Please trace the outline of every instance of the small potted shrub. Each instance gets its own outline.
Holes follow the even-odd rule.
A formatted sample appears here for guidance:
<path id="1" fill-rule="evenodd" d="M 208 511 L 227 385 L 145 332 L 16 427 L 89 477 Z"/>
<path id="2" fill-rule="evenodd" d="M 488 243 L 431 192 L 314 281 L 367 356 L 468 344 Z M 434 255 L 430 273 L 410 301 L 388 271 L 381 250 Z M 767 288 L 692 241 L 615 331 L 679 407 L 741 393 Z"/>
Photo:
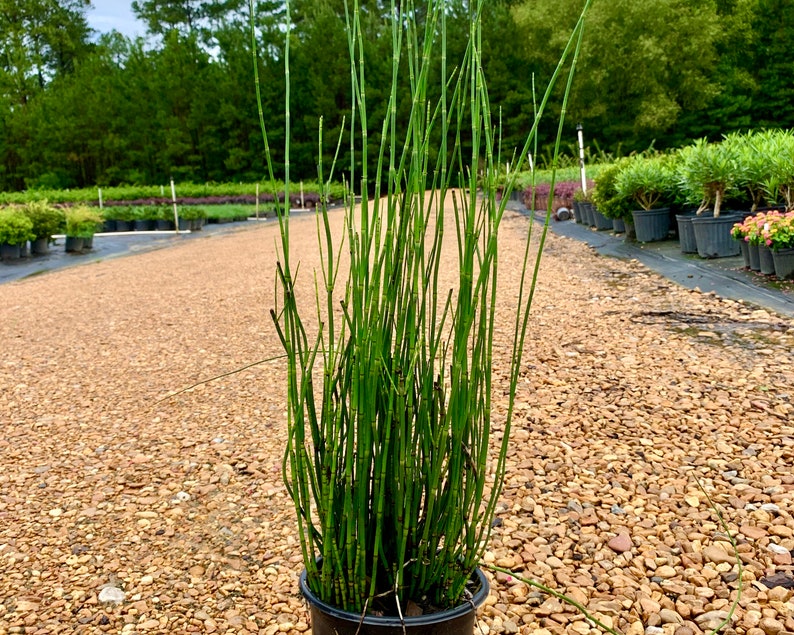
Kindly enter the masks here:
<path id="1" fill-rule="evenodd" d="M 615 184 L 617 176 L 629 159 L 620 159 L 608 166 L 601 169 L 594 182 L 593 193 L 593 201 L 601 214 L 612 220 L 612 226 L 615 233 L 625 233 L 627 239 L 633 240 L 635 236 L 633 224 L 632 211 L 634 206 L 632 197 L 619 193 Z"/>
<path id="2" fill-rule="evenodd" d="M 742 254 L 745 259 L 745 265 L 753 271 L 760 271 L 760 265 L 759 246 L 762 240 L 762 233 L 766 218 L 766 213 L 758 213 L 735 223 L 731 230 L 731 235 L 735 240 L 739 241 Z"/>
<path id="3" fill-rule="evenodd" d="M 738 193 L 739 168 L 738 163 L 738 149 L 735 143 L 710 143 L 705 139 L 700 139 L 692 145 L 681 150 L 677 173 L 681 188 L 688 203 L 697 205 L 696 217 L 691 220 L 698 254 L 704 258 L 713 258 L 739 255 L 740 249 L 738 243 L 731 238 L 731 230 L 738 218 L 737 214 L 723 214 L 723 202 L 729 197 Z"/>
<path id="4" fill-rule="evenodd" d="M 761 241 L 771 252 L 775 275 L 781 279 L 794 278 L 794 211 L 785 212 L 771 211 L 766 214 L 764 225 L 761 229 Z"/>
<path id="5" fill-rule="evenodd" d="M 581 224 L 591 227 L 595 226 L 594 209 L 592 198 L 583 191 L 581 187 L 577 187 L 573 194 L 573 204 L 575 219 Z"/>
<path id="6" fill-rule="evenodd" d="M 115 206 L 111 209 L 114 211 L 108 213 L 108 215 L 115 219 L 116 231 L 121 232 L 132 231 L 135 219 L 137 215 L 136 210 L 133 206 L 127 205 L 122 205 L 120 206 Z"/>
<path id="7" fill-rule="evenodd" d="M 48 253 L 50 244 L 54 242 L 53 236 L 63 232 L 65 228 L 65 216 L 63 211 L 52 206 L 45 200 L 28 202 L 23 210 L 32 223 L 31 254 L 40 255 Z"/>
<path id="8" fill-rule="evenodd" d="M 156 229 L 160 231 L 172 231 L 175 229 L 173 205 L 160 205 L 158 208 L 158 213 L 155 224 Z"/>
<path id="9" fill-rule="evenodd" d="M 754 215 L 765 202 L 767 193 L 764 183 L 769 183 L 771 175 L 771 167 L 770 158 L 780 154 L 784 136 L 790 133 L 773 130 L 765 130 L 760 132 L 734 133 L 726 135 L 724 143 L 732 144 L 735 149 L 737 162 L 736 183 L 738 188 L 746 192 L 750 202 L 750 214 Z"/>
<path id="10" fill-rule="evenodd" d="M 615 189 L 620 197 L 633 200 L 636 208 L 632 210 L 632 219 L 635 229 L 637 240 L 641 242 L 652 242 L 666 239 L 670 229 L 669 206 L 675 186 L 675 179 L 671 158 L 664 156 L 651 156 L 635 155 L 625 162 L 615 177 Z"/>
<path id="11" fill-rule="evenodd" d="M 794 209 L 794 132 L 787 130 L 770 133 L 769 141 L 766 147 L 766 159 L 768 166 L 768 170 L 763 181 L 763 189 L 768 201 L 773 204 L 782 201 L 787 211 Z"/>
<path id="12" fill-rule="evenodd" d="M 601 212 L 596 203 L 594 197 L 594 181 L 589 181 L 587 185 L 587 192 L 583 191 L 579 186 L 574 193 L 574 201 L 578 201 L 584 216 L 589 218 L 590 226 L 600 231 L 613 229 L 612 219 L 607 217 Z"/>
<path id="13" fill-rule="evenodd" d="M 207 211 L 202 207 L 191 205 L 181 206 L 178 211 L 179 223 L 179 231 L 200 231 L 202 228 L 207 217 Z"/>
<path id="14" fill-rule="evenodd" d="M 150 231 L 154 230 L 156 226 L 156 222 L 160 215 L 160 211 L 159 206 L 151 205 L 140 206 L 136 211 L 136 215 L 133 224 L 133 231 Z"/>
<path id="15" fill-rule="evenodd" d="M 0 208 L 0 259 L 9 260 L 20 258 L 22 247 L 29 240 L 34 239 L 33 228 L 33 223 L 21 208 L 15 207 Z"/>
<path id="16" fill-rule="evenodd" d="M 80 205 L 66 210 L 66 240 L 65 250 L 68 252 L 81 252 L 85 250 L 90 250 L 93 246 L 93 239 L 94 235 L 103 224 L 103 217 L 99 210 L 85 205 Z"/>

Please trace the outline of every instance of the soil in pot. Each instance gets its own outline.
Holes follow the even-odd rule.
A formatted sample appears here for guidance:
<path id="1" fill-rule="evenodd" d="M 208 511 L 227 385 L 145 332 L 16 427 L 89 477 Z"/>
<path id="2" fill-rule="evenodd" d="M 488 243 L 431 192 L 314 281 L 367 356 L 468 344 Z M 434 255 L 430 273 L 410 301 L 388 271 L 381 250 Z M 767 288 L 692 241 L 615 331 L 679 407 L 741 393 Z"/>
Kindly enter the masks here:
<path id="1" fill-rule="evenodd" d="M 359 614 L 342 611 L 319 600 L 308 587 L 305 570 L 300 577 L 300 589 L 310 606 L 312 635 L 473 635 L 475 626 L 477 610 L 487 598 L 490 588 L 487 580 L 482 572 L 477 570 L 472 579 L 475 588 L 471 599 L 452 609 L 411 617 L 405 617 L 404 621 L 397 617 L 387 617 L 371 615 L 364 616 L 363 622 Z"/>

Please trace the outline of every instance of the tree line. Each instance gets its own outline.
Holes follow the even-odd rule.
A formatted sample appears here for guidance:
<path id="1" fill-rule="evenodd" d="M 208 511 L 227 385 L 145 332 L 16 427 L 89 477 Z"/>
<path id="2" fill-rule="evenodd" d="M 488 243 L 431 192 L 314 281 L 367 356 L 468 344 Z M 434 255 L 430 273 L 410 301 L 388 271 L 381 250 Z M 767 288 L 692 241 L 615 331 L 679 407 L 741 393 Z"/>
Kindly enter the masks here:
<path id="1" fill-rule="evenodd" d="M 247 0 L 137 0 L 131 5 L 148 32 L 135 40 L 116 33 L 93 34 L 86 19 L 91 0 L 0 0 L 0 190 L 164 183 L 170 178 L 182 181 L 255 181 L 266 174 L 253 79 L 253 56 Z M 595 0 L 589 16 L 567 115 L 568 139 L 575 142 L 575 124 L 582 122 L 590 152 L 617 155 L 637 150 L 678 146 L 703 136 L 716 140 L 724 133 L 751 128 L 794 127 L 794 61 L 787 49 L 794 33 L 794 3 L 786 0 Z M 584 0 L 489 0 L 484 10 L 484 61 L 495 119 L 503 125 L 502 157 L 507 162 L 532 125 L 535 100 L 553 71 Z M 292 0 L 291 67 L 292 173 L 304 179 L 316 179 L 318 148 L 330 162 L 342 133 L 341 165 L 346 165 L 343 124 L 351 102 L 344 0 Z M 283 148 L 285 83 L 283 51 L 284 0 L 256 0 L 255 21 L 263 109 L 272 148 Z M 390 0 L 360 0 L 373 147 L 377 147 L 377 122 L 383 119 L 391 75 Z M 471 8 L 469 0 L 448 0 L 448 55 L 452 61 L 464 50 Z M 560 102 L 554 99 L 541 129 L 538 164 L 548 160 Z M 406 117 L 410 104 L 400 103 L 397 116 Z M 399 78 L 407 87 L 411 75 L 406 71 Z M 419 6 L 410 19 L 423 20 Z"/>

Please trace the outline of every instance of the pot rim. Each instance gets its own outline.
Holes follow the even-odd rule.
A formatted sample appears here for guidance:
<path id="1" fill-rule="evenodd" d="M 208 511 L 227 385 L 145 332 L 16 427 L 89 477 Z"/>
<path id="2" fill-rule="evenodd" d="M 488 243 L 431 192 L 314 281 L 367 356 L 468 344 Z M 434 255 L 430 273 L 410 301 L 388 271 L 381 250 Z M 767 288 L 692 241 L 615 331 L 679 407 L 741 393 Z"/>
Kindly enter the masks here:
<path id="1" fill-rule="evenodd" d="M 427 625 L 445 622 L 478 610 L 482 606 L 490 591 L 490 584 L 481 569 L 477 568 L 472 575 L 480 582 L 480 588 L 469 601 L 465 601 L 453 608 L 419 616 L 408 616 L 401 620 L 399 617 L 390 617 L 367 615 L 362 619 L 358 613 L 349 612 L 333 606 L 317 598 L 308 586 L 306 568 L 301 572 L 299 580 L 300 591 L 310 605 L 335 618 L 372 626 L 389 627 L 399 627 L 403 625 Z"/>

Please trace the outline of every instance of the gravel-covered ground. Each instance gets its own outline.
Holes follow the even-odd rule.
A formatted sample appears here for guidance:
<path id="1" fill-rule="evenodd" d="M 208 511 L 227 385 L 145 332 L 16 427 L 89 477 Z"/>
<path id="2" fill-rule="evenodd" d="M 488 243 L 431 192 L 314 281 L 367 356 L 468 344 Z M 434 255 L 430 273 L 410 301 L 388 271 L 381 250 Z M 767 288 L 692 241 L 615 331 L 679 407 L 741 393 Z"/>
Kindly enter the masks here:
<path id="1" fill-rule="evenodd" d="M 301 566 L 292 510 L 280 478 L 285 416 L 282 361 L 271 361 L 160 402 L 171 391 L 281 353 L 267 312 L 273 304 L 275 224 L 184 243 L 172 248 L 66 269 L 0 287 L 0 633 L 248 633 L 307 632 L 308 614 L 296 586 Z M 739 570 L 717 516 L 698 487 L 698 479 L 720 509 L 738 544 L 745 590 L 727 632 L 768 635 L 794 631 L 794 517 L 794 362 L 792 321 L 749 306 L 677 288 L 636 263 L 601 258 L 579 243 L 550 235 L 536 299 L 503 502 L 486 561 L 542 581 L 572 596 L 603 619 L 629 635 L 694 635 L 719 624 L 737 593 Z M 480 619 L 481 632 L 588 635 L 592 629 L 575 611 L 499 573 Z M 500 297 L 508 306 L 515 294 L 514 268 L 528 219 L 514 215 L 500 232 L 506 248 Z M 299 241 L 307 296 L 315 254 L 313 217 L 294 218 L 293 237 Z M 499 338 L 509 340 L 508 312 L 500 312 Z M 504 375 L 506 359 L 495 361 L 496 376 Z"/>

